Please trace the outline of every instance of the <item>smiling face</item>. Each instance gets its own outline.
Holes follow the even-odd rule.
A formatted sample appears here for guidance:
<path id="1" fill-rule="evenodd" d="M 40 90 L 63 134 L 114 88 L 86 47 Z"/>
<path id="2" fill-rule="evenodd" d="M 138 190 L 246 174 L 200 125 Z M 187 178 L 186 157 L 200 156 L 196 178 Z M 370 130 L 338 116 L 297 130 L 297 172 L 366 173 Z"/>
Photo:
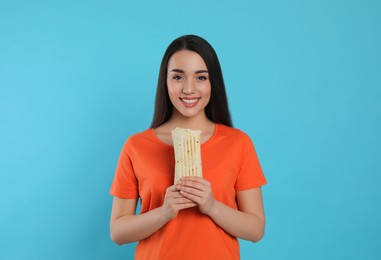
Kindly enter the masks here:
<path id="1" fill-rule="evenodd" d="M 177 116 L 189 118 L 200 117 L 205 117 L 205 108 L 209 102 L 211 93 L 211 86 L 208 71 L 205 63 L 201 56 L 195 52 L 186 50 L 176 52 L 172 55 L 168 63 L 167 84 L 169 97 L 173 106 L 173 111 L 172 118 Z"/>

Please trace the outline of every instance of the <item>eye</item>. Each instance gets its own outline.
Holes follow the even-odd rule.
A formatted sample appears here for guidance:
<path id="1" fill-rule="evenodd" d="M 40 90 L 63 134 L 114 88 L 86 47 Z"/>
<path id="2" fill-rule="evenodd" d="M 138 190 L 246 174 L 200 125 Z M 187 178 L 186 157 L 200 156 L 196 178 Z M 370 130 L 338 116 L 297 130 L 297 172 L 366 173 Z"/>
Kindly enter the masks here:
<path id="1" fill-rule="evenodd" d="M 199 76 L 197 79 L 201 81 L 203 81 L 207 80 L 207 77 L 205 76 Z"/>
<path id="2" fill-rule="evenodd" d="M 176 80 L 180 80 L 183 78 L 179 75 L 176 75 L 172 77 L 172 79 Z"/>

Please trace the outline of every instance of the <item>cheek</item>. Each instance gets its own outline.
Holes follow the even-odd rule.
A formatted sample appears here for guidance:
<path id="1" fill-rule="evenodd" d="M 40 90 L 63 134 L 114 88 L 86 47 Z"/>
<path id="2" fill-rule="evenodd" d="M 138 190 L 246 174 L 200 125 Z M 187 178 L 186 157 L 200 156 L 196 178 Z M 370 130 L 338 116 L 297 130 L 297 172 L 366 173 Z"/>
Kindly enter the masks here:
<path id="1" fill-rule="evenodd" d="M 204 96 L 209 98 L 210 100 L 211 92 L 211 86 L 209 85 L 205 87 L 203 91 L 203 94 Z"/>
<path id="2" fill-rule="evenodd" d="M 176 91 L 172 88 L 168 86 L 168 94 L 172 100 L 172 96 L 173 97 L 176 95 Z"/>
<path id="3" fill-rule="evenodd" d="M 169 97 L 172 103 L 175 103 L 173 102 L 177 101 L 179 95 L 178 90 L 174 84 L 167 83 L 167 89 Z"/>
<path id="4" fill-rule="evenodd" d="M 167 80 L 167 90 L 169 95 L 172 95 L 173 93 L 173 89 L 174 91 L 173 85 L 169 82 Z"/>
<path id="5" fill-rule="evenodd" d="M 208 93 L 208 103 L 209 105 L 210 101 L 212 93 L 211 87 L 210 86 Z"/>

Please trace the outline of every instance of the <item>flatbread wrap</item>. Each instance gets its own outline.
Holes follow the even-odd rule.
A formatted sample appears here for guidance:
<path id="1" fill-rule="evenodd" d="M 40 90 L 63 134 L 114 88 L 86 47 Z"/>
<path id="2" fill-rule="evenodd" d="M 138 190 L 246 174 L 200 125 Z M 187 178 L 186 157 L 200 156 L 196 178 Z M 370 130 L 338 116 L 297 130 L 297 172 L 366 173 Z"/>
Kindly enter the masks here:
<path id="1" fill-rule="evenodd" d="M 174 183 L 177 183 L 180 178 L 184 176 L 197 176 L 202 177 L 201 147 L 200 138 L 201 134 L 201 130 L 194 130 L 182 128 L 176 128 L 171 131 L 174 149 L 175 161 L 175 172 Z"/>

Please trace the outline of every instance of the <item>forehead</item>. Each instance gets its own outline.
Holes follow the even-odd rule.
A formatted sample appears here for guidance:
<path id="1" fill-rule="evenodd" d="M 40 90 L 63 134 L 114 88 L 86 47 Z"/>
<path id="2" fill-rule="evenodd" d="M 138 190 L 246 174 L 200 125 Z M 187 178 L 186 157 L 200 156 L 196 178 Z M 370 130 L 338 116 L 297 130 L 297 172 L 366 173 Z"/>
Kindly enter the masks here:
<path id="1" fill-rule="evenodd" d="M 180 50 L 182 51 L 175 52 L 171 57 L 168 63 L 168 71 L 170 71 L 173 69 L 180 69 L 185 71 L 189 71 L 206 70 L 207 68 L 205 63 L 201 56 L 197 53 L 192 51 L 184 50 Z"/>

